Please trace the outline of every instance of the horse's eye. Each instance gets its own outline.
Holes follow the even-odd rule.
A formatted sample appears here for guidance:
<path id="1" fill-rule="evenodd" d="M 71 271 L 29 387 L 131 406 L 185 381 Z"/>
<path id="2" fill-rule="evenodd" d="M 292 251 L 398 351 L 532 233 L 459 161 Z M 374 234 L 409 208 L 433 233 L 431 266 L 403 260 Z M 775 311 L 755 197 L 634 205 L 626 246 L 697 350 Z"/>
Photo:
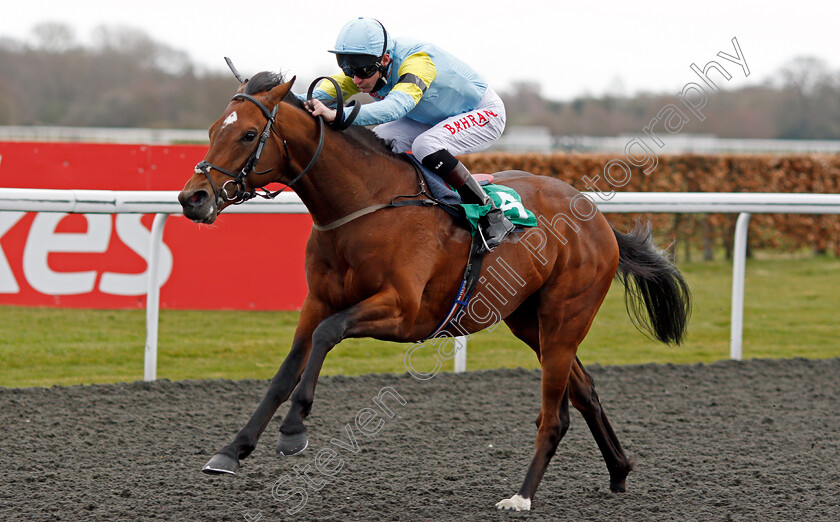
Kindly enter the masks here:
<path id="1" fill-rule="evenodd" d="M 242 140 L 244 142 L 251 142 L 255 140 L 258 134 L 254 131 L 248 131 L 243 135 Z"/>

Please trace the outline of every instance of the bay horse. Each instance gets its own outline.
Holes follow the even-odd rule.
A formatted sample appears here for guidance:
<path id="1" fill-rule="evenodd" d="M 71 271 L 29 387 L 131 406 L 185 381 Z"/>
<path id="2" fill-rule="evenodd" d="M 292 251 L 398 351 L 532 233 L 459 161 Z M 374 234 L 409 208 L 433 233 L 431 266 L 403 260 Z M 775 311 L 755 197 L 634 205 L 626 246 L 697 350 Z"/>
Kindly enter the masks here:
<path id="1" fill-rule="evenodd" d="M 291 90 L 294 78 L 287 82 L 278 74 L 262 72 L 243 82 L 220 118 L 209 128 L 210 150 L 178 196 L 185 216 L 198 223 L 212 223 L 226 206 L 254 197 L 257 189 L 276 182 L 292 185 L 315 222 L 305 250 L 305 271 L 308 288 L 290 351 L 247 424 L 202 469 L 209 473 L 236 473 L 241 459 L 248 457 L 278 407 L 291 398 L 290 408 L 281 425 L 277 452 L 292 456 L 308 445 L 304 420 L 310 414 L 318 377 L 328 352 L 343 339 L 365 337 L 398 342 L 414 342 L 428 338 L 447 313 L 460 284 L 471 241 L 470 232 L 454 217 L 431 204 L 381 209 L 401 194 L 421 196 L 416 168 L 364 127 L 338 131 L 311 116 Z M 458 322 L 459 333 L 470 334 L 504 320 L 514 334 L 535 352 L 540 364 L 542 400 L 537 420 L 536 449 L 518 493 L 497 503 L 498 509 L 527 510 L 549 462 L 570 424 L 568 401 L 582 413 L 606 462 L 612 492 L 622 492 L 632 467 L 602 407 L 591 378 L 576 353 L 616 275 L 625 285 L 628 311 L 636 324 L 664 343 L 679 344 L 684 338 L 690 307 L 689 288 L 679 272 L 651 240 L 649 226 L 640 226 L 626 235 L 615 230 L 595 207 L 586 219 L 571 218 L 570 205 L 580 193 L 563 181 L 520 171 L 496 172 L 495 182 L 515 189 L 528 209 L 540 218 L 540 226 L 512 236 L 484 257 L 485 276 L 489 265 L 502 261 L 509 269 L 508 293 L 500 296 L 492 311 L 468 306 Z M 490 278 L 482 278 L 475 295 L 489 292 Z"/>

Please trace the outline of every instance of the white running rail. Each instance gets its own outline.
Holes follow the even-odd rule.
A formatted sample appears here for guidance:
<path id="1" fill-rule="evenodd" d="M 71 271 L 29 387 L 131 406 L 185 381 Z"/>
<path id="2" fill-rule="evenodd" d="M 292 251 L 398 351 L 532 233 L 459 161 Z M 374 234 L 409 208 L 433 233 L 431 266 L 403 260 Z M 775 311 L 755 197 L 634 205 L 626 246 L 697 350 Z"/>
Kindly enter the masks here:
<path id="1" fill-rule="evenodd" d="M 744 283 L 748 223 L 752 214 L 760 213 L 821 214 L 840 214 L 840 194 L 718 193 L 664 193 L 616 192 L 610 200 L 602 200 L 603 193 L 585 193 L 598 207 L 600 211 L 607 213 L 739 213 L 735 233 L 731 319 L 730 358 L 738 360 L 742 358 Z M 144 379 L 153 381 L 156 377 L 158 320 L 159 314 L 158 254 L 161 248 L 164 227 L 168 215 L 182 213 L 176 191 L 125 191 L 18 189 L 0 188 L 0 211 L 54 212 L 102 214 L 129 213 L 156 214 L 151 231 L 147 309 Z M 225 213 L 285 213 L 300 214 L 309 212 L 294 193 L 284 193 L 273 200 L 253 200 L 241 205 L 227 207 Z M 466 342 L 460 342 L 454 361 L 456 371 L 466 371 Z"/>

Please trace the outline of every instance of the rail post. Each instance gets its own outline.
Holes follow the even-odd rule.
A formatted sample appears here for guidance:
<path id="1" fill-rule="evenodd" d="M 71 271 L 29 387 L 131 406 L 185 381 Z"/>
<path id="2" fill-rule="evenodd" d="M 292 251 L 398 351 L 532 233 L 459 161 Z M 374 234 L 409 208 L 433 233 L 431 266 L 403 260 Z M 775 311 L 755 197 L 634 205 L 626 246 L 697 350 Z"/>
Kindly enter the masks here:
<path id="1" fill-rule="evenodd" d="M 467 338 L 464 336 L 459 336 L 454 339 L 455 346 L 454 367 L 454 373 L 462 373 L 466 371 L 467 353 Z"/>
<path id="2" fill-rule="evenodd" d="M 745 270 L 747 247 L 748 227 L 751 217 L 750 213 L 743 212 L 737 217 L 733 251 L 733 272 L 731 318 L 730 359 L 737 360 L 742 360 L 742 347 L 745 285 Z"/>
<path id="3" fill-rule="evenodd" d="M 152 381 L 156 379 L 159 317 L 159 304 L 160 286 L 159 277 L 160 255 L 163 238 L 163 233 L 168 214 L 162 213 L 156 213 L 153 221 L 150 238 L 149 261 L 148 271 L 146 313 L 146 339 L 144 361 L 144 381 Z"/>

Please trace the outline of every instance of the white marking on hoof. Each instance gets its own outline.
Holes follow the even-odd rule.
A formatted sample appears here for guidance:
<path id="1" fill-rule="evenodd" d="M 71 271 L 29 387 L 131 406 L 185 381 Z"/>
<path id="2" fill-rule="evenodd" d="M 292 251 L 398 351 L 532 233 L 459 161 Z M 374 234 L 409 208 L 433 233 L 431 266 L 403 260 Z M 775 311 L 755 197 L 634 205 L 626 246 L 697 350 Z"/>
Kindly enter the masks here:
<path id="1" fill-rule="evenodd" d="M 510 498 L 502 500 L 496 504 L 497 509 L 502 510 L 525 511 L 530 511 L 531 500 L 523 497 L 517 494 Z"/>
<path id="2" fill-rule="evenodd" d="M 203 473 L 204 472 L 221 473 L 234 475 L 237 473 L 234 471 L 210 466 L 209 463 L 202 468 Z"/>

